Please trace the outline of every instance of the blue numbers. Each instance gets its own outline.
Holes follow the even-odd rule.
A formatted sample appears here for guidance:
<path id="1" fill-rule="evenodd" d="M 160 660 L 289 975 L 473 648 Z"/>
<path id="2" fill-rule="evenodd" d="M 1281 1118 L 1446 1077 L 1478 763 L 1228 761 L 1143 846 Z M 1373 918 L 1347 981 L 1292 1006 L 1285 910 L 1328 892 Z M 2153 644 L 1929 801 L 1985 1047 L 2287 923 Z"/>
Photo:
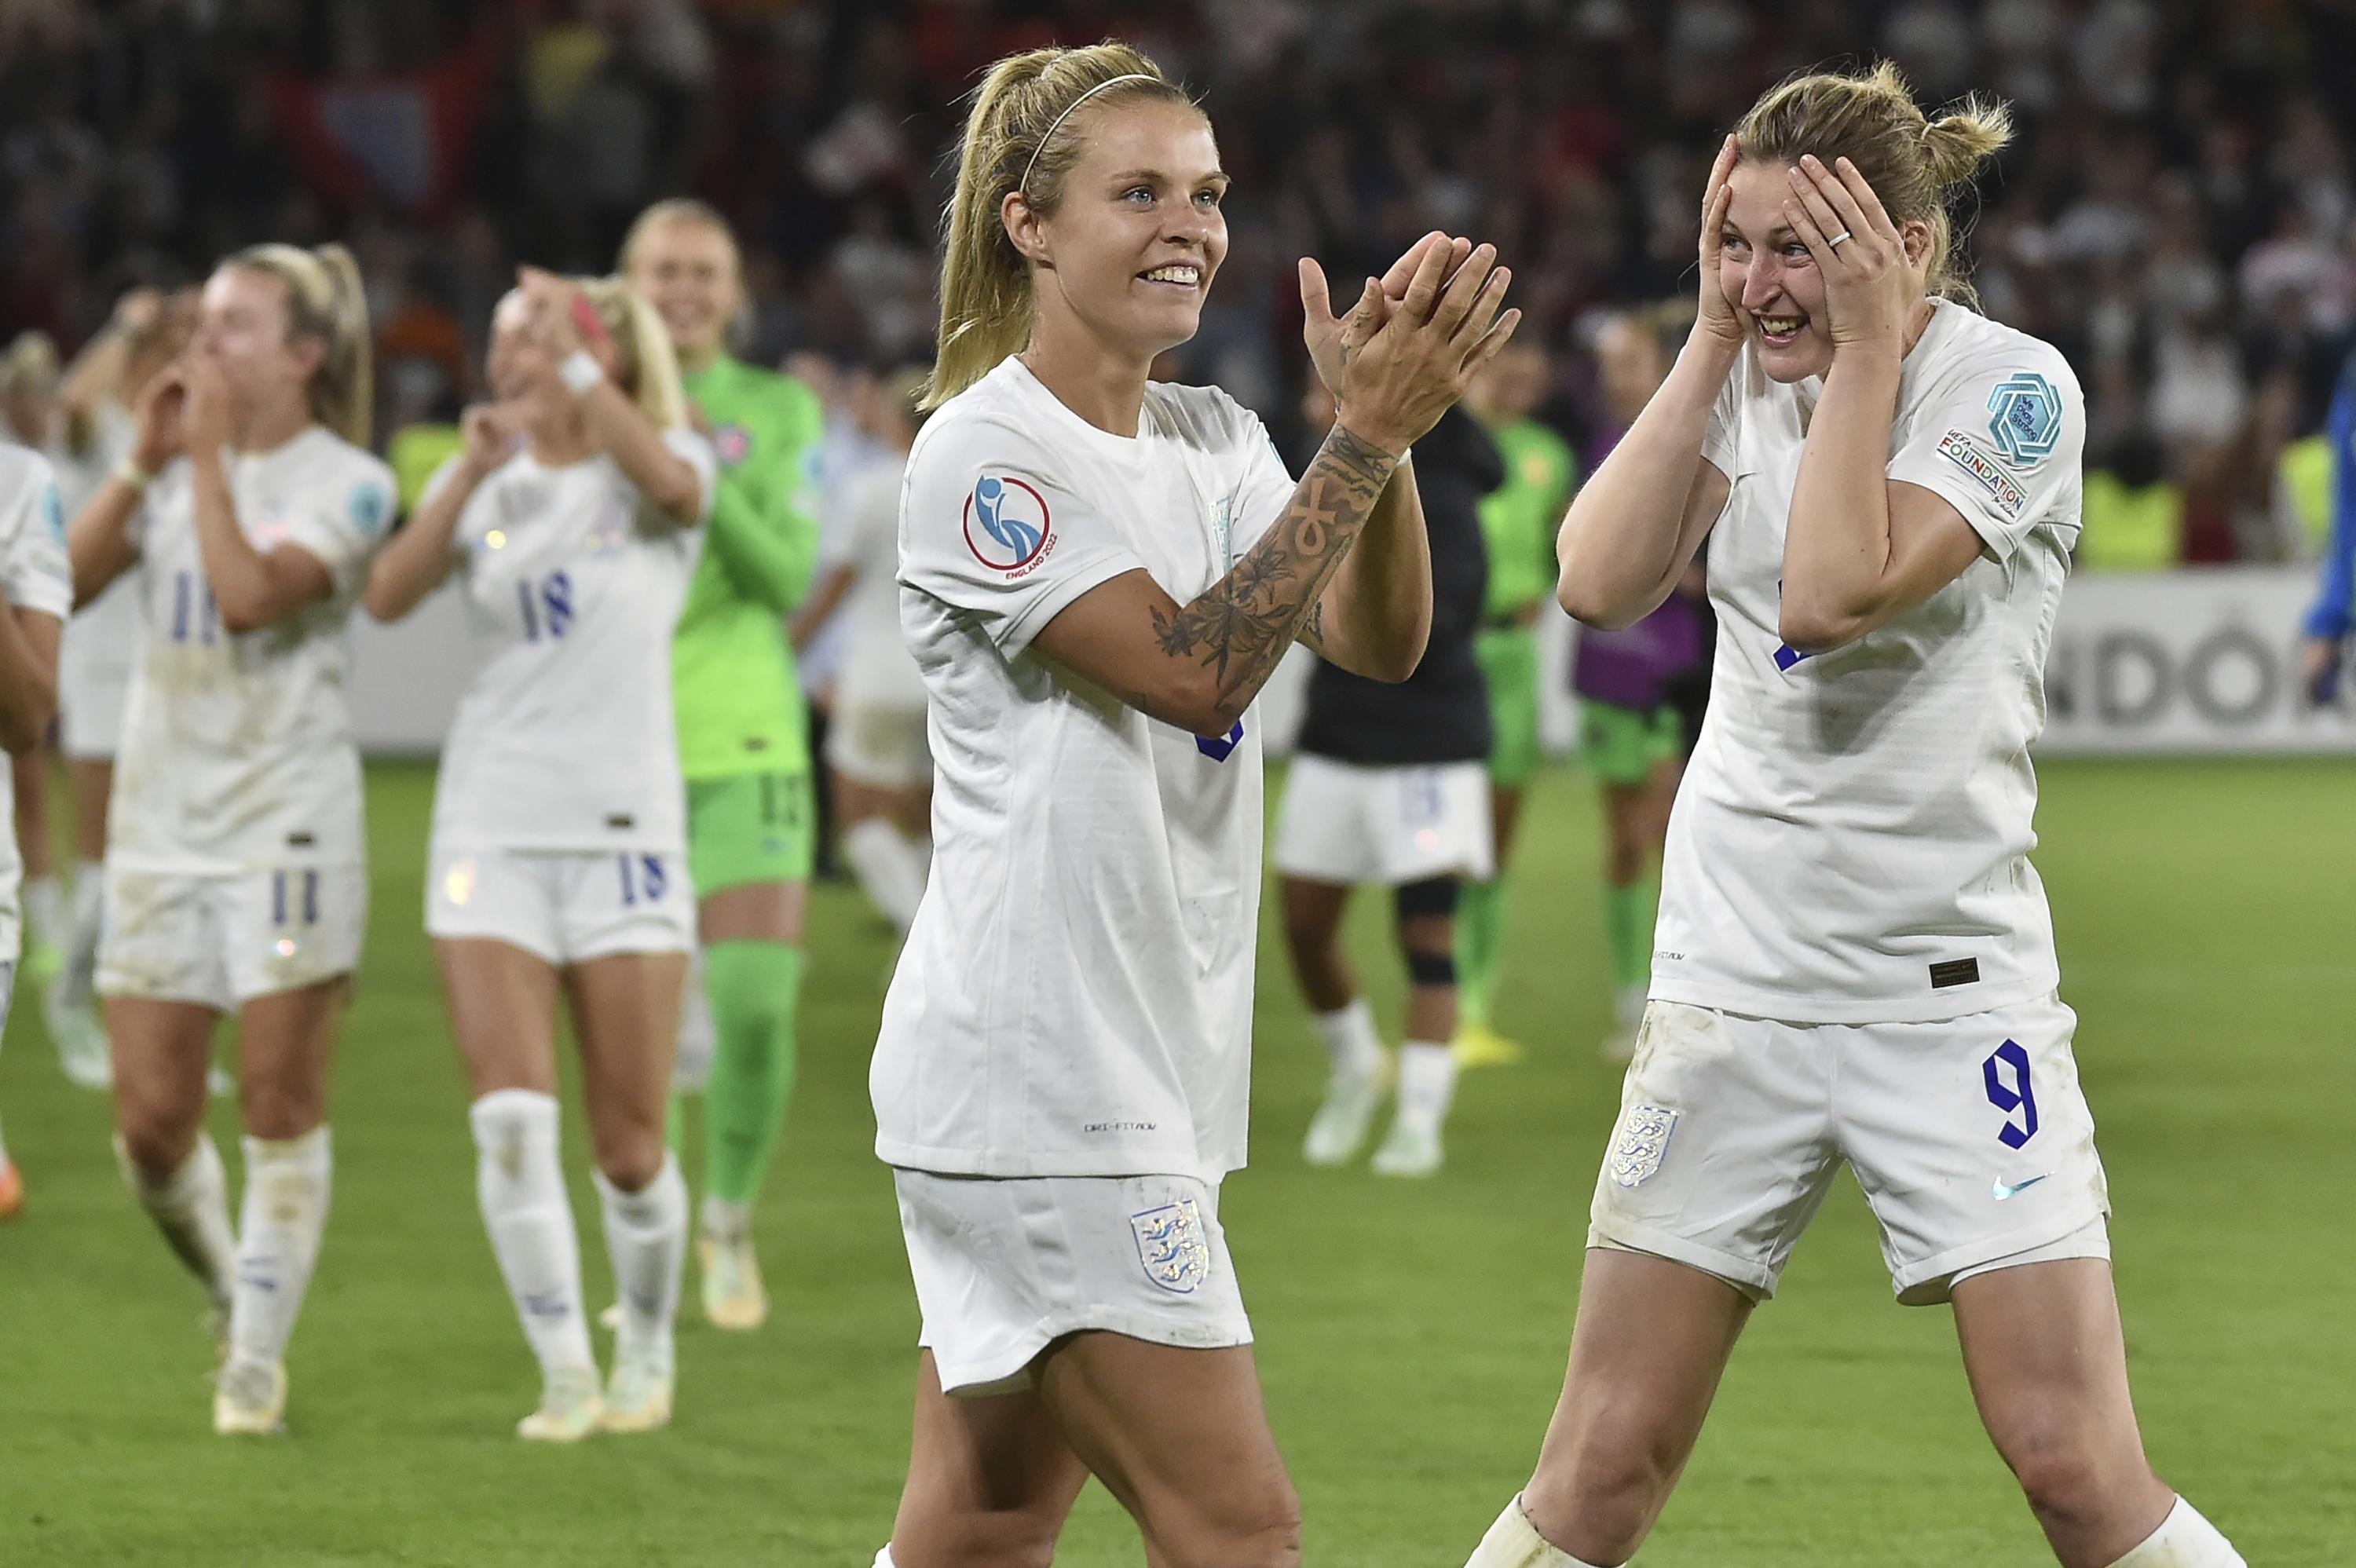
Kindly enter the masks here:
<path id="1" fill-rule="evenodd" d="M 626 907 L 634 906 L 642 901 L 652 903 L 660 901 L 667 888 L 667 877 L 660 856 L 637 856 L 624 853 L 617 856 L 622 901 Z"/>
<path id="2" fill-rule="evenodd" d="M 560 570 L 541 582 L 519 581 L 517 589 L 526 640 L 530 642 L 563 637 L 574 618 L 570 575 Z"/>
<path id="3" fill-rule="evenodd" d="M 299 894 L 301 924 L 314 927 L 319 921 L 319 876 L 316 869 L 305 869 L 300 873 Z M 273 926 L 284 928 L 289 924 L 294 884 L 290 883 L 290 872 L 282 870 L 273 873 L 272 896 Z"/>
<path id="4" fill-rule="evenodd" d="M 204 646 L 215 645 L 220 633 L 219 610 L 208 585 L 199 573 L 183 570 L 175 574 L 171 641 L 184 644 L 193 640 Z"/>
<path id="5" fill-rule="evenodd" d="M 1997 1136 L 2008 1148 L 2021 1149 L 2038 1132 L 2040 1122 L 2031 1081 L 2030 1064 L 2026 1051 L 2015 1041 L 2008 1039 L 1982 1063 L 1987 1097 L 1990 1104 L 2008 1116 Z M 2019 1113 L 2019 1125 L 2010 1119 L 2013 1113 Z M 2005 1070 L 2009 1069 L 2009 1083 Z"/>

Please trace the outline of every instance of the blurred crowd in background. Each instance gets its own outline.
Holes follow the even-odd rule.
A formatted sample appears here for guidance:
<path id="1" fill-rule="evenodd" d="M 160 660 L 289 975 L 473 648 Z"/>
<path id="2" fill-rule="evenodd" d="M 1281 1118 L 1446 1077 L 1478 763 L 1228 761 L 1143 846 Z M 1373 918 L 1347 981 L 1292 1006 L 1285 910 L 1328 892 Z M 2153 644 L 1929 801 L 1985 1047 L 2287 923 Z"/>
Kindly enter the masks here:
<path id="1" fill-rule="evenodd" d="M 520 261 L 607 272 L 628 219 L 655 197 L 693 191 L 726 211 L 744 240 L 752 299 L 744 357 L 807 374 L 848 422 L 859 379 L 928 353 L 934 322 L 932 248 L 961 97 L 991 58 L 1032 44 L 1128 37 L 1202 93 L 1232 175 L 1232 255 L 1175 376 L 1223 384 L 1283 429 L 1301 376 L 1293 258 L 1313 253 L 1340 277 L 1376 270 L 1432 226 L 1494 240 L 1514 265 L 1527 334 L 1554 351 L 1547 416 L 1585 452 L 1604 425 L 1590 342 L 1602 311 L 1691 293 L 1699 188 L 1716 142 L 1764 85 L 1797 68 L 1880 54 L 1898 59 L 1930 101 L 1977 90 L 2012 101 L 2021 133 L 1962 210 L 1985 309 L 2062 347 L 2089 394 L 2087 569 L 2309 559 L 2322 544 L 2329 457 L 2317 433 L 2356 329 L 2356 6 L 2319 0 L 7 0 L 0 5 L 0 331 L 44 330 L 70 356 L 131 283 L 199 277 L 213 258 L 253 240 L 347 240 L 369 280 L 385 428 L 450 419 L 476 384 L 491 306 Z"/>

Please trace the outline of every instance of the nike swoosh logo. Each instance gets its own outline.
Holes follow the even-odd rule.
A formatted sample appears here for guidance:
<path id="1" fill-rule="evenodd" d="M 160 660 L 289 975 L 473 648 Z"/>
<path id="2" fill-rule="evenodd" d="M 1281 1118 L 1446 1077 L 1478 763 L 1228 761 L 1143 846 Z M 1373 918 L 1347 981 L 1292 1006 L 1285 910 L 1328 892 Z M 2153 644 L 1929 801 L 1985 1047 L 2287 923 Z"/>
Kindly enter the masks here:
<path id="1" fill-rule="evenodd" d="M 2046 1179 L 2051 1172 L 2028 1179 L 2008 1186 L 1999 1179 L 1993 1184 L 1993 1196 L 1996 1200 L 2004 1200 Z"/>

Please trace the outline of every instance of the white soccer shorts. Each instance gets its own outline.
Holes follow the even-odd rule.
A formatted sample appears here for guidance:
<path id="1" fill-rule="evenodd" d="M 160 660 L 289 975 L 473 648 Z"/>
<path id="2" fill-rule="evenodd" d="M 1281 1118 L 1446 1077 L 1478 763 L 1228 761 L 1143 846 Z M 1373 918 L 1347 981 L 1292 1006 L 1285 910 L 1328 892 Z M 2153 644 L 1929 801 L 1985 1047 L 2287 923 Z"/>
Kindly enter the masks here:
<path id="1" fill-rule="evenodd" d="M 987 1178 L 942 1175 L 903 1168 L 894 1173 L 907 1253 L 922 1317 L 919 1346 L 932 1352 L 943 1389 L 953 1395 L 977 1397 L 1028 1389 L 1030 1364 L 1055 1339 L 1080 1330 L 1103 1330 L 1157 1344 L 1205 1349 L 1248 1345 L 1253 1338 L 1217 1212 L 1218 1188 L 1196 1179 L 1176 1176 Z"/>
<path id="2" fill-rule="evenodd" d="M 933 775 L 926 731 L 926 710 L 921 703 L 915 706 L 843 701 L 837 704 L 827 731 L 825 760 L 835 771 L 852 782 L 877 788 L 912 788 L 928 784 Z"/>
<path id="3" fill-rule="evenodd" d="M 1301 752 L 1290 763 L 1272 860 L 1286 876 L 1341 885 L 1402 885 L 1452 873 L 1478 880 L 1491 876 L 1494 861 L 1488 777 L 1484 763 L 1387 766 L 1351 763 Z"/>
<path id="4" fill-rule="evenodd" d="M 112 762 L 118 749 L 131 677 L 129 663 L 114 656 L 75 656 L 77 641 L 70 633 L 59 662 L 59 746 L 64 757 L 76 762 Z M 90 642 L 84 637 L 79 646 L 87 650 Z"/>
<path id="5" fill-rule="evenodd" d="M 354 972 L 360 955 L 368 918 L 369 880 L 365 865 L 293 867 L 218 875 L 123 870 L 110 863 L 105 870 L 104 913 L 94 985 L 100 995 L 189 1002 L 227 1013 L 253 997 L 295 990 Z"/>
<path id="6" fill-rule="evenodd" d="M 1911 1306 L 1944 1302 L 1955 1277 L 2019 1255 L 2106 1255 L 2107 1185 L 2070 1044 L 2076 1016 L 2052 997 L 1943 1021 L 1853 1025 L 1785 1023 L 1656 1000 L 1647 1008 L 1592 1204 L 1590 1244 L 1655 1253 L 1719 1276 L 1757 1300 L 1771 1296 L 1792 1250 L 1845 1161 L 1854 1169 L 1879 1224 L 1883 1257 L 1901 1301 Z M 2040 1252 L 2073 1237 L 2072 1247 Z"/>
<path id="7" fill-rule="evenodd" d="M 430 856 L 425 899 L 425 930 L 434 938 L 492 938 L 519 947 L 559 967 L 616 954 L 688 952 L 695 945 L 696 903 L 684 853 L 435 848 Z"/>

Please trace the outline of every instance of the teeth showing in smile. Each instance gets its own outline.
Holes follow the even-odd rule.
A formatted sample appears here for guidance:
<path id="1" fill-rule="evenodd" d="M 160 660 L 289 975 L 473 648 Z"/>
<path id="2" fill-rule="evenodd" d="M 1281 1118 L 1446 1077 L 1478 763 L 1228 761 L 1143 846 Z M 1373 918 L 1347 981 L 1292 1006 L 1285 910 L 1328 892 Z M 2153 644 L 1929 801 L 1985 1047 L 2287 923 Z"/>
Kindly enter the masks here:
<path id="1" fill-rule="evenodd" d="M 1797 315 L 1762 316 L 1755 317 L 1763 333 L 1772 336 L 1786 336 L 1797 332 L 1804 324 L 1804 318 Z"/>
<path id="2" fill-rule="evenodd" d="M 1154 269 L 1142 275 L 1149 281 L 1181 284 L 1192 286 L 1199 283 L 1200 270 L 1192 264 L 1172 264 Z"/>

